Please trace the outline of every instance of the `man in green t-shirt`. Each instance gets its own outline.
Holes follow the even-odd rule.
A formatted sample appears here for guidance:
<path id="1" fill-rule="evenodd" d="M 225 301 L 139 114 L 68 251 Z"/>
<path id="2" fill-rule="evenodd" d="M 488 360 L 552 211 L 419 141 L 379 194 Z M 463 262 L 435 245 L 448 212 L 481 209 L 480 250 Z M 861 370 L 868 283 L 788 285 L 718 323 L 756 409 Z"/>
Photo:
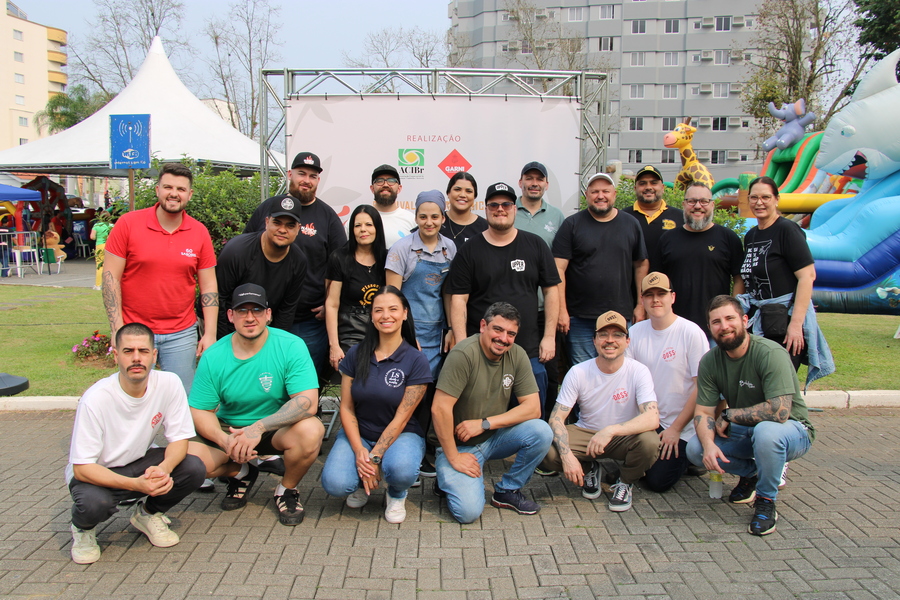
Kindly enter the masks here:
<path id="1" fill-rule="evenodd" d="M 428 438 L 437 448 L 435 493 L 446 497 L 451 514 L 461 523 L 470 523 L 481 515 L 485 504 L 483 470 L 485 461 L 516 455 L 515 463 L 495 487 L 491 502 L 493 506 L 531 515 L 540 511 L 540 505 L 526 498 L 520 489 L 530 480 L 535 468 L 546 455 L 552 441 L 552 432 L 548 424 L 540 419 L 541 411 L 539 392 L 527 354 L 523 348 L 514 343 L 521 320 L 518 310 L 507 302 L 496 302 L 488 308 L 480 324 L 480 333 L 470 336 L 455 346 L 448 355 L 438 380 L 432 408 L 433 428 Z M 509 408 L 512 393 L 518 404 L 513 408 Z"/>
<path id="2" fill-rule="evenodd" d="M 320 420 L 315 418 L 318 404 L 318 378 L 303 339 L 281 330 L 267 327 L 272 318 L 264 288 L 254 284 L 244 284 L 234 290 L 227 318 L 235 325 L 235 332 L 221 339 L 205 352 L 199 364 L 189 398 L 191 412 L 198 437 L 190 445 L 189 453 L 198 456 L 205 464 L 209 478 L 228 476 L 228 489 L 222 504 L 223 510 L 235 510 L 246 505 L 249 493 L 259 474 L 259 469 L 249 462 L 261 454 L 280 454 L 284 455 L 285 473 L 275 490 L 275 501 L 281 524 L 296 525 L 303 521 L 304 510 L 299 498 L 298 484 L 318 456 L 325 430 Z"/>
<path id="3" fill-rule="evenodd" d="M 809 449 L 815 435 L 790 357 L 779 344 L 748 333 L 746 316 L 737 300 L 730 296 L 722 295 L 712 298 L 708 310 L 710 332 L 718 346 L 704 355 L 699 365 L 697 403 L 694 420 L 697 436 L 688 442 L 687 455 L 691 463 L 719 473 L 730 473 L 741 477 L 729 497 L 731 503 L 755 503 L 748 532 L 761 537 L 775 531 L 778 516 L 775 507 L 779 481 L 785 463 L 804 455 Z M 716 415 L 721 396 L 725 398 L 726 408 Z"/>

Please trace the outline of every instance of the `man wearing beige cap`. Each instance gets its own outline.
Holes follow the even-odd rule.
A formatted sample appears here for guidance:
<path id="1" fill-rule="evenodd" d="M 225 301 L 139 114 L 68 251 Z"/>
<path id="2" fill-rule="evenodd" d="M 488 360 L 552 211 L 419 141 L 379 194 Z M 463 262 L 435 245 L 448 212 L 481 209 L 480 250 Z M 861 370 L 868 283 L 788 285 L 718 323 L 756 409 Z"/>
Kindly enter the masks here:
<path id="1" fill-rule="evenodd" d="M 672 288 L 668 277 L 664 273 L 652 272 L 641 281 L 641 299 L 648 319 L 633 326 L 630 331 L 631 340 L 625 355 L 640 362 L 651 371 L 659 408 L 660 424 L 657 430 L 661 444 L 660 458 L 647 472 L 643 481 L 645 488 L 655 492 L 664 492 L 673 487 L 688 468 L 686 449 L 688 441 L 695 435 L 692 423 L 697 393 L 697 376 L 700 360 L 709 348 L 706 336 L 700 326 L 672 312 L 676 294 Z"/>
<path id="2" fill-rule="evenodd" d="M 625 355 L 629 342 L 627 322 L 618 312 L 609 311 L 597 318 L 594 343 L 599 356 L 571 367 L 565 378 L 549 421 L 555 440 L 540 468 L 550 470 L 561 470 L 569 481 L 581 486 L 583 497 L 594 500 L 601 495 L 601 469 L 597 459 L 610 458 L 624 462 L 619 479 L 611 488 L 609 509 L 618 513 L 631 508 L 633 483 L 642 477 L 657 459 L 661 442 L 655 431 L 659 424 L 659 413 L 651 375 L 647 367 Z M 565 422 L 576 402 L 580 410 L 577 422 L 566 426 Z"/>

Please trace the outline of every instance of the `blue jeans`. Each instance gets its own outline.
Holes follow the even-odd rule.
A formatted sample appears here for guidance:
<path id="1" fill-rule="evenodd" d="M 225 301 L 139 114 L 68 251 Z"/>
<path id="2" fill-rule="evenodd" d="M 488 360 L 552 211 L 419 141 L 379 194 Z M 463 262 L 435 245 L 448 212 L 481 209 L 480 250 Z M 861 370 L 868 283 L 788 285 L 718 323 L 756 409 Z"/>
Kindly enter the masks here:
<path id="1" fill-rule="evenodd" d="M 540 362 L 539 358 L 531 358 L 530 362 L 533 374 L 535 378 L 539 391 L 540 404 L 542 413 L 542 417 L 545 421 L 549 415 L 543 415 L 546 398 L 548 383 L 548 377 L 545 365 Z"/>
<path id="2" fill-rule="evenodd" d="M 425 441 L 423 437 L 411 432 L 405 432 L 400 434 L 384 454 L 381 467 L 388 494 L 395 499 L 405 498 L 410 487 L 417 480 L 425 448 Z M 362 485 L 356 467 L 356 456 L 343 429 L 341 428 L 329 453 L 321 475 L 322 486 L 329 495 L 337 497 L 345 497 L 357 490 Z M 376 442 L 362 438 L 363 445 L 370 450 L 375 446 Z"/>
<path id="3" fill-rule="evenodd" d="M 597 353 L 593 341 L 595 333 L 596 319 L 589 319 L 577 317 L 570 317 L 570 328 L 566 338 L 567 350 L 569 355 L 570 361 L 573 366 L 597 357 Z"/>
<path id="4" fill-rule="evenodd" d="M 436 450 L 436 468 L 438 485 L 447 495 L 448 508 L 455 519 L 461 523 L 472 523 L 482 514 L 485 502 L 483 469 L 487 460 L 504 459 L 516 453 L 516 458 L 510 470 L 502 476 L 500 483 L 494 486 L 496 492 L 519 490 L 529 482 L 537 465 L 544 459 L 551 445 L 553 434 L 548 424 L 540 419 L 532 419 L 511 427 L 499 429 L 487 440 L 475 446 L 458 446 L 458 452 L 474 454 L 482 469 L 482 477 L 472 477 L 456 470 L 447 459 L 441 447 Z"/>
<path id="5" fill-rule="evenodd" d="M 804 426 L 799 421 L 789 420 L 785 423 L 763 422 L 751 427 L 731 423 L 729 438 L 715 437 L 715 443 L 730 462 L 728 463 L 719 462 L 720 467 L 726 472 L 742 477 L 751 477 L 755 475 L 759 477 L 756 489 L 759 496 L 775 500 L 778 492 L 778 486 L 785 462 L 794 460 L 804 455 L 810 448 L 811 442 Z M 703 449 L 698 437 L 694 437 L 688 442 L 687 455 L 692 464 L 703 466 Z"/>
<path id="6" fill-rule="evenodd" d="M 328 359 L 329 346 L 327 332 L 325 322 L 315 318 L 311 318 L 302 321 L 296 322 L 291 327 L 290 332 L 304 340 L 320 381 L 325 376 Z"/>
<path id="7" fill-rule="evenodd" d="M 184 330 L 168 334 L 154 334 L 155 344 L 158 351 L 158 360 L 161 370 L 178 374 L 188 395 L 191 391 L 196 365 L 196 354 L 198 342 L 198 336 L 197 323 Z"/>

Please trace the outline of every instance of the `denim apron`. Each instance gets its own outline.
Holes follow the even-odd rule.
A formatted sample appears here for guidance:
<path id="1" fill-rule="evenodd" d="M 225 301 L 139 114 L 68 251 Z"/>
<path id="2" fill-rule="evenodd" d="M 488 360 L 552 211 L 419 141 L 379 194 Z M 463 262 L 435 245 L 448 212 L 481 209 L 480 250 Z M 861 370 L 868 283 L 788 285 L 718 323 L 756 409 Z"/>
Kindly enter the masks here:
<path id="1" fill-rule="evenodd" d="M 416 266 L 407 280 L 403 283 L 402 290 L 410 305 L 414 319 L 417 339 L 429 362 L 433 377 L 437 378 L 437 369 L 441 359 L 442 333 L 445 322 L 442 293 L 442 285 L 450 266 L 449 261 L 441 263 L 422 259 L 422 250 L 415 250 L 417 257 Z M 445 259 L 447 254 L 445 248 L 443 252 Z"/>

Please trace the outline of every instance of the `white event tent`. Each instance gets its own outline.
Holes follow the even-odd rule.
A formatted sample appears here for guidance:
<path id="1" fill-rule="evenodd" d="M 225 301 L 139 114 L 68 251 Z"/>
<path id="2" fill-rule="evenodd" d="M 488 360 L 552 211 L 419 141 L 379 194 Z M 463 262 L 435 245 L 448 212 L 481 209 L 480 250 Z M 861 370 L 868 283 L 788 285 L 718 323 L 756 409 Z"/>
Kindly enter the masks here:
<path id="1" fill-rule="evenodd" d="M 230 125 L 203 103 L 182 83 L 165 54 L 160 37 L 155 37 L 143 64 L 133 80 L 117 96 L 98 112 L 74 126 L 57 134 L 0 152 L 0 171 L 105 176 L 127 176 L 127 170 L 110 170 L 110 114 L 150 114 L 150 133 L 151 155 L 164 161 L 177 161 L 187 156 L 201 163 L 210 163 L 216 168 L 235 168 L 244 175 L 260 170 L 260 145 Z M 284 155 L 275 153 L 275 160 L 284 166 Z"/>

